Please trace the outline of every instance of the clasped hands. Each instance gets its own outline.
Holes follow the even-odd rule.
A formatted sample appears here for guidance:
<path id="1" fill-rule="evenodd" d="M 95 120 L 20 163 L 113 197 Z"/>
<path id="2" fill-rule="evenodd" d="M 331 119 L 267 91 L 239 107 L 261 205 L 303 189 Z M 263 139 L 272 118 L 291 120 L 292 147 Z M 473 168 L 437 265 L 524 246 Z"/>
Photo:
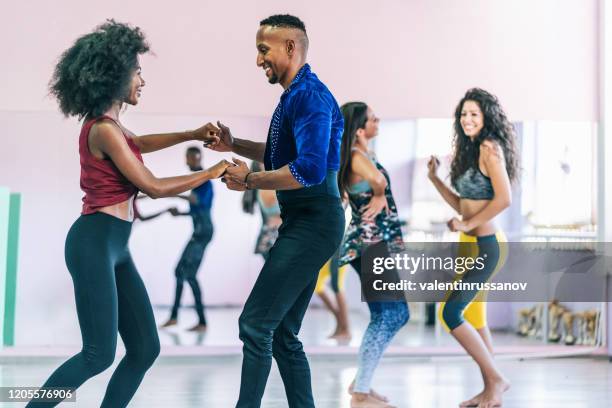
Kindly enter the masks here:
<path id="1" fill-rule="evenodd" d="M 193 140 L 203 141 L 204 147 L 220 152 L 231 152 L 233 147 L 234 140 L 229 129 L 217 120 L 217 126 L 211 123 L 208 123 L 192 132 Z M 232 158 L 232 162 L 223 161 L 227 167 L 221 175 L 221 181 L 225 183 L 228 189 L 236 191 L 243 191 L 247 189 L 247 185 L 246 180 L 247 176 L 251 171 L 245 162 L 236 158 Z"/>

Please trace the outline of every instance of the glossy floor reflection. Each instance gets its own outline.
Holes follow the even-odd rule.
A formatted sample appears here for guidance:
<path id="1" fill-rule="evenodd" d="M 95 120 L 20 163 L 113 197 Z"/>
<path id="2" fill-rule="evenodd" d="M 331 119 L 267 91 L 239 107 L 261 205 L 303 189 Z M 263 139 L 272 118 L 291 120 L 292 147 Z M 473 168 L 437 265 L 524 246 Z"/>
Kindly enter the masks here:
<path id="1" fill-rule="evenodd" d="M 239 351 L 241 343 L 238 337 L 238 318 L 242 308 L 207 308 L 208 329 L 203 335 L 186 331 L 197 323 L 196 314 L 192 307 L 181 308 L 178 326 L 158 331 L 162 346 L 225 346 L 232 347 Z M 22 315 L 28 317 L 18 321 L 16 331 L 16 347 L 81 347 L 81 337 L 75 310 L 66 305 L 65 310 L 54 309 L 54 315 L 50 316 L 45 310 L 22 311 Z M 319 307 L 311 307 L 307 312 L 300 333 L 300 338 L 306 347 L 333 348 L 340 346 L 347 346 L 354 349 L 358 348 L 364 331 L 369 321 L 369 314 L 365 305 L 358 305 L 350 310 L 350 319 L 352 338 L 350 342 L 340 342 L 328 339 L 336 326 L 331 314 Z M 403 328 L 393 340 L 392 346 L 415 347 L 456 347 L 456 341 L 441 329 L 436 330 L 432 327 L 428 327 L 419 322 L 419 304 L 411 306 L 411 320 L 407 326 Z M 539 346 L 543 343 L 539 340 L 522 338 L 513 333 L 496 332 L 494 340 L 497 346 Z M 169 318 L 169 308 L 157 306 L 153 308 L 156 320 L 159 326 Z"/>
<path id="2" fill-rule="evenodd" d="M 612 406 L 612 364 L 603 359 L 579 358 L 499 361 L 500 369 L 512 380 L 512 388 L 506 395 L 504 407 L 567 408 L 595 408 Z M 161 357 L 149 372 L 129 407 L 135 408 L 220 408 L 233 407 L 237 395 L 240 378 L 240 356 L 227 357 L 193 357 L 189 358 Z M 384 358 L 374 378 L 374 388 L 385 394 L 399 407 L 430 408 L 456 407 L 459 402 L 480 391 L 481 385 L 477 367 L 465 358 L 412 359 L 406 358 Z M 311 367 L 317 408 L 349 408 L 349 402 L 346 390 L 356 371 L 354 356 L 332 357 L 311 357 Z M 29 358 L 25 359 L 2 360 L 0 367 L 0 386 L 39 385 L 62 360 L 57 359 Z M 98 406 L 113 370 L 109 369 L 88 382 L 77 391 L 77 404 L 67 403 L 62 406 L 88 408 Z M 282 382 L 274 365 L 262 404 L 264 408 L 287 407 Z M 0 405 L 4 407 L 18 406 L 18 404 Z"/>

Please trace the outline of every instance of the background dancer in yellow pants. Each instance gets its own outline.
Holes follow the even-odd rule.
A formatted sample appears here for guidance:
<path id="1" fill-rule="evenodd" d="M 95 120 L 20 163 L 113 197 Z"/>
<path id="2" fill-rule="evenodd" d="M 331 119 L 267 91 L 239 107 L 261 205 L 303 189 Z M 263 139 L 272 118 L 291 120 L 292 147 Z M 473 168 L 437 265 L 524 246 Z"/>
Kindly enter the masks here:
<path id="1" fill-rule="evenodd" d="M 450 176 L 452 185 L 457 192 L 452 191 L 437 175 L 439 160 L 432 156 L 428 164 L 429 172 L 428 176 L 445 201 L 455 209 L 462 219 L 455 217 L 448 222 L 449 230 L 462 232 L 461 242 L 472 241 L 479 256 L 486 254 L 486 264 L 484 270 L 471 269 L 460 277 L 465 282 L 483 282 L 489 280 L 504 261 L 503 234 L 497 230 L 493 219 L 511 204 L 511 183 L 517 179 L 519 168 L 514 130 L 495 96 L 481 89 L 470 89 L 456 107 L 454 128 L 455 132 L 454 147 Z M 462 407 L 472 406 L 487 407 L 501 406 L 502 395 L 511 385 L 496 367 L 493 359 L 491 336 L 486 324 L 485 303 L 476 301 L 479 292 L 453 291 L 447 295 L 447 300 L 440 309 L 443 324 L 477 363 L 483 376 L 484 390 L 474 397 L 461 403 Z"/>

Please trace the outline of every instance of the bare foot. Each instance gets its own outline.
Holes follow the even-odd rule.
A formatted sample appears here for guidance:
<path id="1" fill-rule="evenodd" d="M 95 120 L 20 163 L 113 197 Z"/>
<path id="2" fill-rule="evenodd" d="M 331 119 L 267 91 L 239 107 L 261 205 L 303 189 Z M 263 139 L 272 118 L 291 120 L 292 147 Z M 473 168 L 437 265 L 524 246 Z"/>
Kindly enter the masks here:
<path id="1" fill-rule="evenodd" d="M 202 332 L 206 331 L 207 327 L 206 325 L 202 324 L 198 324 L 193 327 L 187 330 L 187 331 L 194 332 Z"/>
<path id="2" fill-rule="evenodd" d="M 369 395 L 373 398 L 378 400 L 382 402 L 389 402 L 389 399 L 385 396 L 382 395 L 378 393 L 374 390 L 370 389 Z M 354 386 L 354 381 L 349 387 L 348 392 L 351 396 L 355 394 L 353 390 Z M 365 395 L 367 394 L 360 393 L 356 393 L 359 394 Z"/>
<path id="3" fill-rule="evenodd" d="M 331 339 L 340 340 L 340 341 L 347 340 L 351 340 L 352 336 L 350 332 L 348 331 L 337 331 L 328 337 Z"/>
<path id="4" fill-rule="evenodd" d="M 353 393 L 351 397 L 350 407 L 353 408 L 397 408 L 387 403 L 375 398 L 371 394 L 357 393 Z"/>
<path id="5" fill-rule="evenodd" d="M 490 408 L 502 406 L 502 394 L 510 388 L 510 383 L 504 379 L 500 379 L 492 383 L 488 386 L 485 386 L 485 389 L 474 397 L 461 403 L 460 407 L 464 408 L 467 407 Z"/>
<path id="6" fill-rule="evenodd" d="M 460 403 L 459 407 L 463 408 L 472 407 L 477 407 L 481 399 L 482 395 L 485 392 L 483 391 L 478 394 L 470 399 L 462 402 Z"/>
<path id="7" fill-rule="evenodd" d="M 177 320 L 175 319 L 169 319 L 169 320 L 160 326 L 160 328 L 165 328 L 169 327 L 174 326 L 177 324 Z"/>
<path id="8" fill-rule="evenodd" d="M 510 387 L 510 382 L 502 378 L 501 378 L 497 380 L 486 386 L 483 392 L 479 403 L 477 407 L 480 408 L 487 408 L 502 407 L 502 396 Z"/>

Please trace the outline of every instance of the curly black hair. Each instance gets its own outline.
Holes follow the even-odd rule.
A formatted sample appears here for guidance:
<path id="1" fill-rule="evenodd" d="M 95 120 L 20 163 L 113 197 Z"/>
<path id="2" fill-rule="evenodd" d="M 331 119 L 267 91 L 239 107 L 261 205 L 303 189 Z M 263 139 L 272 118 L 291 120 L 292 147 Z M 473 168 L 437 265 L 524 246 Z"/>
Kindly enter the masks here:
<path id="1" fill-rule="evenodd" d="M 499 144 L 503 152 L 509 179 L 513 183 L 517 181 L 520 172 L 518 150 L 516 144 L 516 136 L 514 127 L 505 114 L 496 96 L 482 89 L 473 88 L 468 90 L 457 106 L 454 118 L 454 136 L 453 145 L 454 149 L 450 172 L 451 183 L 455 188 L 457 179 L 467 170 L 471 167 L 478 166 L 481 143 L 486 140 L 490 140 Z M 460 122 L 463 106 L 466 101 L 473 101 L 478 104 L 483 114 L 484 124 L 478 136 L 472 141 L 464 132 Z"/>
<path id="2" fill-rule="evenodd" d="M 134 27 L 109 19 L 98 27 L 92 32 L 78 38 L 72 46 L 62 54 L 56 67 L 49 85 L 50 94 L 57 99 L 62 113 L 66 116 L 76 116 L 80 119 L 87 116 L 100 116 L 109 109 L 115 101 L 122 101 L 127 95 L 134 70 L 137 68 L 137 55 L 149 52 L 149 46 L 142 31 L 138 27 Z"/>
<path id="3" fill-rule="evenodd" d="M 293 28 L 301 30 L 306 35 L 306 31 L 305 24 L 299 18 L 288 14 L 279 14 L 277 15 L 273 15 L 261 21 L 260 22 L 260 26 L 268 25 L 271 26 L 276 27 Z"/>

